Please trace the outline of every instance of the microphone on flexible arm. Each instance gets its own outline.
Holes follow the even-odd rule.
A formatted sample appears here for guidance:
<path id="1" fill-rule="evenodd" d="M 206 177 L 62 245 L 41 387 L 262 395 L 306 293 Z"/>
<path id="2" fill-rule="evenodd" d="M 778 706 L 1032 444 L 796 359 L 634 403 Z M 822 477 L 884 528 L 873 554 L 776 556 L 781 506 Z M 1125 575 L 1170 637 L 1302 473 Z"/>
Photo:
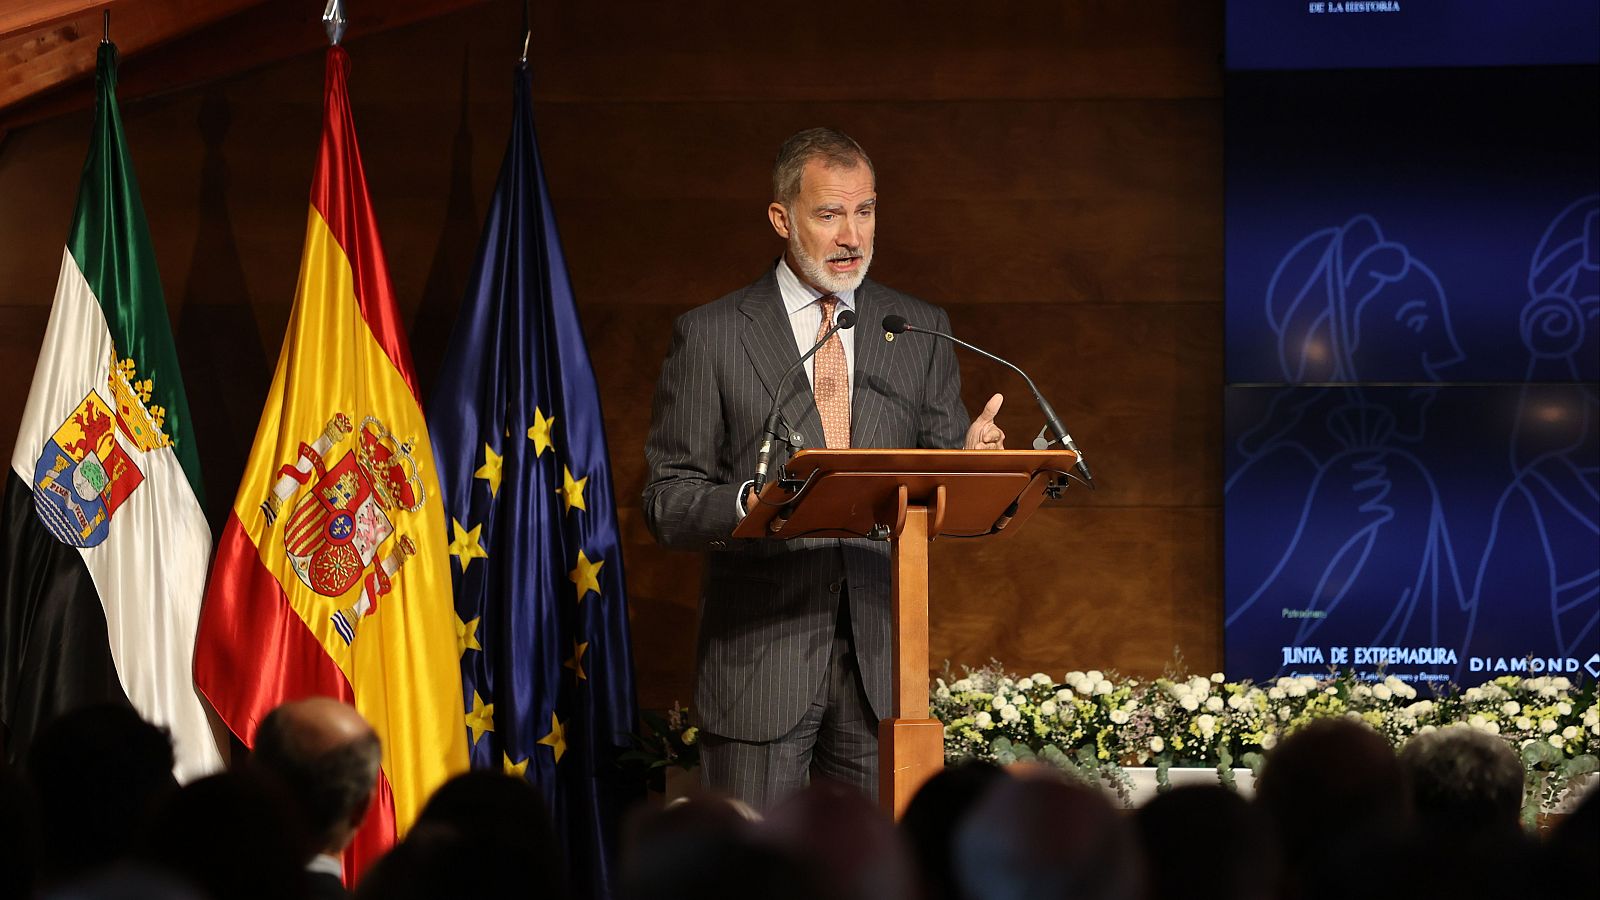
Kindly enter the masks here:
<path id="1" fill-rule="evenodd" d="M 780 416 L 780 402 L 783 386 L 794 372 L 798 369 L 840 331 L 853 328 L 856 323 L 857 315 L 853 310 L 843 309 L 836 315 L 835 322 L 811 348 L 784 371 L 775 384 L 773 401 L 764 429 L 765 436 L 759 450 L 756 470 L 752 487 L 758 495 L 766 482 L 773 442 L 778 436 L 778 423 Z"/>
<path id="2" fill-rule="evenodd" d="M 892 314 L 883 318 L 882 327 L 887 334 L 901 334 L 909 331 L 927 334 L 948 340 L 1011 369 L 1023 378 L 1044 415 L 1048 427 L 1064 447 L 1074 453 L 1076 458 L 1075 468 L 1086 486 L 1094 490 L 1093 479 L 1082 453 L 1078 448 L 1053 408 L 1043 396 L 1030 377 L 1014 364 L 954 336 L 934 330 L 912 325 L 903 316 Z M 1036 443 L 1036 449 L 1044 449 Z"/>

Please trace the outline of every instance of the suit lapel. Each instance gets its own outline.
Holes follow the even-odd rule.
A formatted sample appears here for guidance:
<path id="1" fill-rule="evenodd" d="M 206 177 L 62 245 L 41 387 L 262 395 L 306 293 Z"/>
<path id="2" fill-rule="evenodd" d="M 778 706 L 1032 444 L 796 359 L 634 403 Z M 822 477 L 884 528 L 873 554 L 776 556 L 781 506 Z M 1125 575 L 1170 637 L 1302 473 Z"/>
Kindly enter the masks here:
<path id="1" fill-rule="evenodd" d="M 858 320 L 854 342 L 854 381 L 851 406 L 851 447 L 876 448 L 890 364 L 890 344 L 884 340 L 881 322 L 885 315 L 900 312 L 897 305 L 871 282 L 864 282 L 854 295 Z"/>
<path id="2" fill-rule="evenodd" d="M 767 404 L 773 396 L 779 397 L 783 418 L 792 430 L 800 433 L 806 447 L 824 446 L 823 430 L 809 381 L 803 368 L 796 369 L 779 390 L 778 380 L 784 370 L 798 361 L 799 355 L 778 287 L 774 268 L 762 279 L 747 289 L 738 307 L 747 319 L 741 333 L 741 339 L 751 364 L 767 391 Z"/>

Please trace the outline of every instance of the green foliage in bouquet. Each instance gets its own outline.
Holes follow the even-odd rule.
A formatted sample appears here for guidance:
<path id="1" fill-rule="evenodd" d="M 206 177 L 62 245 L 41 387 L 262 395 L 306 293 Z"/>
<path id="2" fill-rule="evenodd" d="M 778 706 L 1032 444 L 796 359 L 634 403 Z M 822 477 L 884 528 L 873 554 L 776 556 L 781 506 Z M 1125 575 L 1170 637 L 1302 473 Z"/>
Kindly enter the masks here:
<path id="1" fill-rule="evenodd" d="M 1343 716 L 1361 719 L 1399 748 L 1414 735 L 1450 727 L 1470 727 L 1502 736 L 1522 758 L 1528 783 L 1524 812 L 1529 821 L 1540 807 L 1558 804 L 1575 778 L 1600 769 L 1600 717 L 1594 685 L 1576 689 L 1567 679 L 1505 677 L 1462 691 L 1448 685 L 1424 700 L 1411 685 L 1393 676 L 1371 681 L 1352 673 L 1282 678 L 1267 684 L 1228 681 L 1220 672 L 1207 677 L 1176 675 L 1147 680 L 1094 671 L 1066 673 L 1059 683 L 1043 673 L 1018 678 L 994 661 L 979 669 L 965 668 L 959 677 L 948 669 L 935 683 L 931 700 L 932 714 L 944 723 L 946 760 L 982 759 L 1002 764 L 1026 760 L 1041 760 L 1085 781 L 1105 781 L 1126 798 L 1128 783 L 1123 766 L 1154 766 L 1161 790 L 1169 788 L 1168 771 L 1174 766 L 1216 768 L 1220 782 L 1231 787 L 1236 765 L 1258 772 L 1265 755 L 1285 736 L 1319 717 Z"/>

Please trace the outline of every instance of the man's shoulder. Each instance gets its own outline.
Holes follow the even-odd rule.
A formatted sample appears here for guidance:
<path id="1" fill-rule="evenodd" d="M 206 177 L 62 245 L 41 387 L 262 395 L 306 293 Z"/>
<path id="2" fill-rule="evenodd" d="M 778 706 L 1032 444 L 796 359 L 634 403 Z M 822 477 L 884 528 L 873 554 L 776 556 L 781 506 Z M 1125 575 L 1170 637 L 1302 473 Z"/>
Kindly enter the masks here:
<path id="1" fill-rule="evenodd" d="M 695 306 L 678 317 L 680 327 L 702 327 L 723 321 L 731 317 L 745 315 L 742 311 L 746 304 L 765 297 L 779 303 L 776 279 L 770 271 L 753 282 L 730 292 L 714 300 Z"/>

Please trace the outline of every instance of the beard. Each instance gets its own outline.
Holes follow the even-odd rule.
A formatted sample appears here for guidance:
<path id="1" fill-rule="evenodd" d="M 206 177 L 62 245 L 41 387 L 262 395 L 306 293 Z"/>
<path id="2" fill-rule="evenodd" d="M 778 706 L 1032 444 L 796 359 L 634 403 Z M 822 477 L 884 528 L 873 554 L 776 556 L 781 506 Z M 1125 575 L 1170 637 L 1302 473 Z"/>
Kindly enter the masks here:
<path id="1" fill-rule="evenodd" d="M 796 234 L 792 233 L 788 241 L 790 254 L 799 266 L 801 278 L 828 293 L 837 294 L 855 291 L 864 280 L 872 260 L 872 248 L 870 243 L 854 251 L 837 250 L 830 254 L 826 260 L 819 260 L 808 253 Z M 860 256 L 860 265 L 855 271 L 837 275 L 825 267 L 825 261 L 852 258 Z"/>

